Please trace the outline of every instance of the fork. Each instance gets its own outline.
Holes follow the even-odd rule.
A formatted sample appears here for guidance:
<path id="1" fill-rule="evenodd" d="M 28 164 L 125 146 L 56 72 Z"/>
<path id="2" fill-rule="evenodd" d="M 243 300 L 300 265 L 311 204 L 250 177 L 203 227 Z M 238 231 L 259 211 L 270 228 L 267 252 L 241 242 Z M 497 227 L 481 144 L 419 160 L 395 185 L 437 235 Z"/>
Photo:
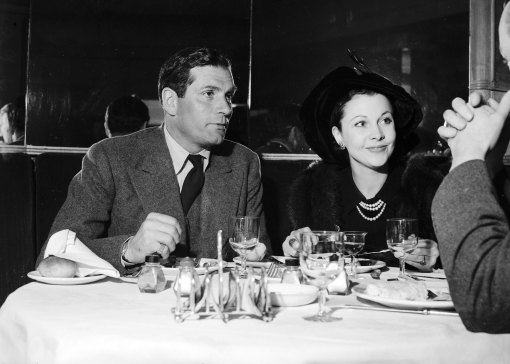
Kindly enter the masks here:
<path id="1" fill-rule="evenodd" d="M 269 267 L 267 271 L 267 277 L 272 278 L 281 278 L 282 276 L 281 264 L 279 264 L 272 262 Z"/>

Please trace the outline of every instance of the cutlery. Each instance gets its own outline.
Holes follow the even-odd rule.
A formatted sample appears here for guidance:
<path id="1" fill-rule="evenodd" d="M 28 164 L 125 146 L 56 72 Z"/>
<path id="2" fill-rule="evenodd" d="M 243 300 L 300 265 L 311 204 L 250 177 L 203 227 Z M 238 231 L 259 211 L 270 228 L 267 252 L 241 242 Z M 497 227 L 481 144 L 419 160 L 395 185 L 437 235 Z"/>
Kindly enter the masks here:
<path id="1" fill-rule="evenodd" d="M 350 305 L 346 304 L 347 305 L 342 305 L 333 307 L 331 308 L 338 309 L 354 309 L 359 310 L 382 311 L 387 312 L 406 313 L 428 315 L 454 316 L 458 317 L 459 316 L 457 312 L 446 311 L 429 309 L 417 310 L 400 309 L 366 306 Z"/>
<path id="2" fill-rule="evenodd" d="M 281 278 L 282 274 L 281 268 L 281 264 L 271 263 L 271 264 L 267 271 L 267 277 L 272 278 Z"/>
<path id="3" fill-rule="evenodd" d="M 412 274 L 411 276 L 412 278 L 427 279 L 435 279 L 444 280 L 448 279 L 446 277 L 434 276 L 421 275 L 417 274 Z"/>

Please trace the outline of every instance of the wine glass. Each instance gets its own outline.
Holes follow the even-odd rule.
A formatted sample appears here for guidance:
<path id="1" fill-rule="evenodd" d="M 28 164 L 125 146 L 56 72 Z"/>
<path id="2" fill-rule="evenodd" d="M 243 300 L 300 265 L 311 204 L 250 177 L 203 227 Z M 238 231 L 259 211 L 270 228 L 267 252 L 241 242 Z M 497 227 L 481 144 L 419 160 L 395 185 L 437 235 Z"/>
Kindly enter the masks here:
<path id="1" fill-rule="evenodd" d="M 418 243 L 418 219 L 402 218 L 386 219 L 386 232 L 387 244 L 390 249 L 391 250 L 396 253 L 400 263 L 400 271 L 397 279 L 408 279 L 405 270 L 405 260 L 409 252 L 415 249 Z"/>
<path id="2" fill-rule="evenodd" d="M 356 256 L 363 248 L 365 244 L 365 237 L 368 232 L 358 231 L 344 231 L 343 234 L 343 242 L 344 254 L 352 257 L 351 260 L 350 274 L 354 280 L 357 278 L 357 261 Z"/>
<path id="3" fill-rule="evenodd" d="M 299 239 L 300 265 L 304 276 L 309 284 L 313 285 L 319 288 L 318 296 L 319 310 L 316 315 L 305 317 L 303 318 L 309 321 L 330 322 L 342 319 L 330 316 L 330 311 L 326 306 L 326 288 L 341 272 L 344 266 L 338 262 L 342 255 L 342 232 L 334 231 L 313 231 L 311 232 L 300 232 L 298 235 Z"/>
<path id="4" fill-rule="evenodd" d="M 251 216 L 237 216 L 231 218 L 231 226 L 232 232 L 229 239 L 229 242 L 232 248 L 241 258 L 241 271 L 239 272 L 241 277 L 246 277 L 247 273 L 246 268 L 246 257 L 249 252 L 255 249 L 259 241 L 260 219 L 259 217 Z"/>

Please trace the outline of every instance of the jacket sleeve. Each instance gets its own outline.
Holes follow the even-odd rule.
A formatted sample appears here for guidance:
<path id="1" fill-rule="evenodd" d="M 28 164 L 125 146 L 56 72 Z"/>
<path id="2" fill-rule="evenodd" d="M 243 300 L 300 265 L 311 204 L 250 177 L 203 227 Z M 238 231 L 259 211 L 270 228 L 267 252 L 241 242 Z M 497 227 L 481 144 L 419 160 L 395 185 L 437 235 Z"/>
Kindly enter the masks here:
<path id="1" fill-rule="evenodd" d="M 112 264 L 117 270 L 124 271 L 120 259 L 121 244 L 132 234 L 107 237 L 107 232 L 110 221 L 110 215 L 115 194 L 115 185 L 108 157 L 101 144 L 96 144 L 89 149 L 82 162 L 82 169 L 72 180 L 69 186 L 67 198 L 56 217 L 49 234 L 49 238 L 56 232 L 66 229 L 76 232 L 78 238 L 99 256 Z M 46 241 L 35 264 L 38 265 L 43 256 L 48 241 Z"/>
<path id="2" fill-rule="evenodd" d="M 432 203 L 432 217 L 437 236 L 442 259 L 455 307 L 468 330 L 476 332 L 503 333 L 510 333 L 510 255 L 510 237 L 508 221 L 498 202 L 497 197 L 483 161 L 474 159 L 453 169 L 440 186 Z"/>

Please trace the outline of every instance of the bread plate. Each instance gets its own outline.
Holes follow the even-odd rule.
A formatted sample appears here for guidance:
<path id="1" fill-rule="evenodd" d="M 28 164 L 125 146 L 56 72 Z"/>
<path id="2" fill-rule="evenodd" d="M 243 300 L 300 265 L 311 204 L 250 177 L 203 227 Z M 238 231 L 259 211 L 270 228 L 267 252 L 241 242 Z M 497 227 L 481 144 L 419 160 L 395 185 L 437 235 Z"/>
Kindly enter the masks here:
<path id="1" fill-rule="evenodd" d="M 357 297 L 373 302 L 389 307 L 403 309 L 452 309 L 454 308 L 453 302 L 450 300 L 444 300 L 438 301 L 430 299 L 424 300 L 415 301 L 399 299 L 394 299 L 377 296 L 373 296 L 366 294 L 366 284 L 361 284 L 352 288 L 355 293 L 356 293 Z"/>
<path id="2" fill-rule="evenodd" d="M 37 271 L 31 271 L 26 275 L 30 278 L 37 281 L 49 284 L 60 285 L 76 285 L 89 283 L 97 281 L 102 279 L 106 277 L 105 275 L 96 275 L 81 277 L 62 278 L 56 277 L 47 277 L 43 276 Z"/>
<path id="3" fill-rule="evenodd" d="M 316 300 L 318 291 L 317 287 L 309 285 L 297 284 L 273 283 L 268 284 L 268 289 L 272 305 L 277 306 L 285 306 L 289 307 L 294 306 L 301 306 L 309 304 Z"/>

